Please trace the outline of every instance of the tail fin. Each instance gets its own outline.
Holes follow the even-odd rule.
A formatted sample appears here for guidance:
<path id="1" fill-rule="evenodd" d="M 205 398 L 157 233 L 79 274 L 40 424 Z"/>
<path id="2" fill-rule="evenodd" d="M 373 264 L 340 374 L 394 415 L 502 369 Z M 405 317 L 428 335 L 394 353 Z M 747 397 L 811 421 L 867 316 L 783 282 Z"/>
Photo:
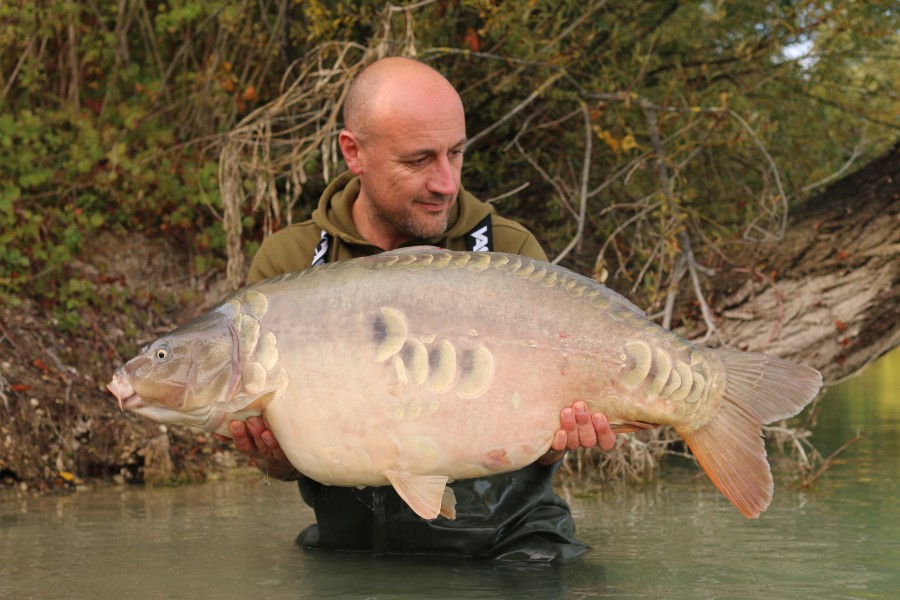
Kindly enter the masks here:
<path id="1" fill-rule="evenodd" d="M 710 478 L 722 493 L 748 518 L 755 518 L 769 506 L 773 492 L 773 481 L 761 431 L 761 425 L 796 415 L 817 396 L 822 385 L 822 376 L 817 370 L 764 354 L 748 353 L 720 349 L 715 351 L 725 366 L 725 385 L 723 402 L 715 416 L 699 429 L 692 431 L 679 431 Z"/>

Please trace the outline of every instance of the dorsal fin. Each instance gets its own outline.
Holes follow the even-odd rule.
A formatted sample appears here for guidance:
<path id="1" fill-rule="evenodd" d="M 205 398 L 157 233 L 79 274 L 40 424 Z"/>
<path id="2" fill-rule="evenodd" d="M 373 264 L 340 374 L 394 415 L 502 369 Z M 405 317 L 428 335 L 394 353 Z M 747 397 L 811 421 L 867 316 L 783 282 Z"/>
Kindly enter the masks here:
<path id="1" fill-rule="evenodd" d="M 404 247 L 381 253 L 377 256 L 404 256 L 413 254 L 417 254 L 435 252 L 445 251 L 445 249 L 436 246 L 424 245 L 417 245 L 419 246 Z"/>

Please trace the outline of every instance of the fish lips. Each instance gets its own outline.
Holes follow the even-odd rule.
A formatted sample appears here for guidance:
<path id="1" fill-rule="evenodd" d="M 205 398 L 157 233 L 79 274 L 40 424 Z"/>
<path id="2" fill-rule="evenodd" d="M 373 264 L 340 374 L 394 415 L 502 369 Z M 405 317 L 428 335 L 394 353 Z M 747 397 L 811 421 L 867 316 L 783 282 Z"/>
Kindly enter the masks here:
<path id="1" fill-rule="evenodd" d="M 213 406 L 205 405 L 187 411 L 169 408 L 151 401 L 145 401 L 133 388 L 124 374 L 116 371 L 111 382 L 105 387 L 117 398 L 120 410 L 133 412 L 161 423 L 184 425 L 194 427 L 208 431 L 216 431 L 221 428 L 227 414 L 226 412 L 213 410 Z"/>
<path id="2" fill-rule="evenodd" d="M 114 395 L 118 401 L 120 410 L 133 410 L 140 407 L 142 400 L 125 377 L 116 371 L 111 382 L 105 387 Z"/>

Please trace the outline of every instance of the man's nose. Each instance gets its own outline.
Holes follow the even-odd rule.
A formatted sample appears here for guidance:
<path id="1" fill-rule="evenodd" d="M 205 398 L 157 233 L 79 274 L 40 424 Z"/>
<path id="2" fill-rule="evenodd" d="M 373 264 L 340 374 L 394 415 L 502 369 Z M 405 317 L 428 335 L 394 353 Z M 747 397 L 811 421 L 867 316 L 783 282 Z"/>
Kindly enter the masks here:
<path id="1" fill-rule="evenodd" d="M 434 161 L 432 171 L 427 186 L 428 191 L 435 194 L 448 195 L 454 195 L 458 192 L 459 170 L 445 155 Z"/>

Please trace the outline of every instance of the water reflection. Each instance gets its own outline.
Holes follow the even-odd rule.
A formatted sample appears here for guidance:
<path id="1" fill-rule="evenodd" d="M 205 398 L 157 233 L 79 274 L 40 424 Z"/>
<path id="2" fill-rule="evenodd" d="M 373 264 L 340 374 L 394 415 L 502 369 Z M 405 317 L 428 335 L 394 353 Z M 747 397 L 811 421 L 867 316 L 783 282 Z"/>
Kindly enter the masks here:
<path id="1" fill-rule="evenodd" d="M 777 481 L 774 503 L 759 520 L 747 521 L 693 468 L 643 487 L 607 486 L 597 498 L 570 497 L 579 527 L 579 537 L 594 547 L 584 558 L 563 568 L 502 566 L 464 561 L 393 559 L 304 551 L 293 545 L 293 536 L 314 519 L 292 486 L 255 480 L 160 490 L 122 489 L 64 497 L 8 501 L 0 504 L 0 598 L 290 598 L 640 598 L 894 598 L 900 596 L 900 480 L 900 376 L 898 353 L 831 392 L 823 403 L 814 441 L 823 453 L 828 454 L 864 428 L 869 437 L 851 447 L 810 491 L 802 491 L 783 479 Z"/>
<path id="2" fill-rule="evenodd" d="M 609 588 L 615 597 L 676 598 L 900 598 L 900 432 L 900 355 L 896 352 L 861 376 L 830 391 L 823 401 L 813 442 L 826 456 L 863 429 L 868 437 L 850 447 L 810 491 L 801 490 L 783 477 L 777 478 L 774 502 L 758 521 L 744 521 L 707 482 L 669 477 L 646 490 L 632 490 L 619 494 L 606 494 L 593 505 L 576 504 L 589 515 L 580 515 L 581 534 L 595 545 L 603 538 L 614 540 L 612 548 L 595 550 L 585 560 L 602 562 L 607 567 Z"/>
<path id="3" fill-rule="evenodd" d="M 576 570 L 558 568 L 550 566 L 502 565 L 459 560 L 437 560 L 397 558 L 375 559 L 359 555 L 345 555 L 316 552 L 304 554 L 302 572 L 298 578 L 309 598 L 468 598 L 549 598 L 574 597 L 583 587 L 583 579 Z M 591 585 L 603 587 L 605 579 L 605 568 L 584 564 L 582 574 L 589 573 Z M 335 573 L 340 573 L 344 580 L 340 585 L 336 585 Z"/>

